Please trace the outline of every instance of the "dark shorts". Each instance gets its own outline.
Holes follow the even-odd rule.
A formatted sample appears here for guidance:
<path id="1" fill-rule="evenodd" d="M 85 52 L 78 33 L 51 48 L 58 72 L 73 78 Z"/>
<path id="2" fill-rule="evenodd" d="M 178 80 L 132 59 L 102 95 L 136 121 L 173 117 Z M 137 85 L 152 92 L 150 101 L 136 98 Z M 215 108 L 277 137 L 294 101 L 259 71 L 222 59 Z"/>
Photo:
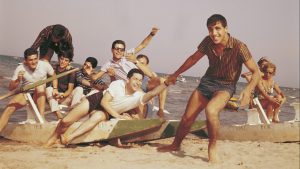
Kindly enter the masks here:
<path id="1" fill-rule="evenodd" d="M 230 95 L 232 97 L 236 89 L 236 88 L 235 84 L 234 84 L 227 82 L 220 81 L 212 78 L 206 77 L 202 77 L 202 78 L 199 85 L 198 84 L 197 90 L 199 90 L 203 96 L 204 96 L 209 100 L 211 99 L 216 92 L 221 91 L 227 91 Z"/>
<path id="2" fill-rule="evenodd" d="M 102 106 L 101 105 L 101 101 L 103 97 L 103 92 L 100 92 L 93 94 L 89 96 L 86 98 L 89 102 L 89 111 L 88 111 L 89 113 L 93 111 L 94 110 L 104 110 Z"/>

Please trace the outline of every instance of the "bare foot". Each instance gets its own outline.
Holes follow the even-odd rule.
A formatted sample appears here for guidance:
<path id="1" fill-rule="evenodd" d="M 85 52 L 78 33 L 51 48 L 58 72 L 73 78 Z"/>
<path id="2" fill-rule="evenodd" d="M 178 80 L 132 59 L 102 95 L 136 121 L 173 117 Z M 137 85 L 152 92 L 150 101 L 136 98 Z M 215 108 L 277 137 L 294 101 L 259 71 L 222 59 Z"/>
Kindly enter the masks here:
<path id="1" fill-rule="evenodd" d="M 123 147 L 123 143 L 122 145 L 120 138 L 115 138 L 117 139 L 113 139 L 109 141 L 109 144 L 117 147 Z"/>
<path id="2" fill-rule="evenodd" d="M 172 144 L 168 145 L 160 147 L 157 148 L 157 151 L 162 152 L 178 151 L 180 150 L 180 147 Z"/>
<path id="3" fill-rule="evenodd" d="M 47 142 L 47 143 L 42 146 L 45 148 L 50 148 L 55 144 L 58 142 L 58 138 L 54 137 L 51 137 Z"/>
<path id="4" fill-rule="evenodd" d="M 61 144 L 66 145 L 68 145 L 69 144 L 71 140 L 68 140 L 70 139 L 66 136 L 62 134 L 61 136 L 60 134 L 60 140 Z"/>
<path id="5" fill-rule="evenodd" d="M 211 147 L 208 152 L 209 159 L 208 160 L 209 163 L 217 163 L 218 161 L 218 157 L 216 147 Z"/>
<path id="6" fill-rule="evenodd" d="M 163 119 L 164 119 L 164 114 L 163 109 L 159 109 L 157 113 L 157 117 L 158 116 Z"/>

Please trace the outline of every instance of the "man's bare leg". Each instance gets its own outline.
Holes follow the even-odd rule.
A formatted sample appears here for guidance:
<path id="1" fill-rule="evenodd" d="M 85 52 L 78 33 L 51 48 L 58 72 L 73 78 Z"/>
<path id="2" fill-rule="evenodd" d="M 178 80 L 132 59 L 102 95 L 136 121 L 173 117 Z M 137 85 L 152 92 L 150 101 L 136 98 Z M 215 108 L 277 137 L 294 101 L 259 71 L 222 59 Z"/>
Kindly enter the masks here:
<path id="1" fill-rule="evenodd" d="M 230 94 L 229 93 L 224 91 L 222 91 L 215 93 L 215 95 L 213 97 L 208 103 L 205 110 L 207 122 L 207 126 L 209 137 L 208 152 L 208 156 L 209 162 L 215 162 L 218 160 L 217 157 L 217 137 L 220 125 L 219 118 L 219 113 L 226 105 L 226 104 L 230 98 Z"/>
<path id="2" fill-rule="evenodd" d="M 106 120 L 106 116 L 104 112 L 100 111 L 94 111 L 90 114 L 92 115 L 85 121 L 74 131 L 70 134 L 69 135 L 63 134 L 61 136 L 61 140 L 62 144 L 66 144 L 65 145 L 69 144 L 72 140 L 81 135 L 84 134 L 89 131 L 93 129 L 96 125 L 102 121 Z"/>
<path id="3" fill-rule="evenodd" d="M 195 90 L 190 97 L 188 103 L 186 107 L 186 110 L 180 122 L 179 126 L 177 130 L 176 135 L 172 143 L 172 144 L 158 148 L 158 151 L 178 151 L 180 147 L 181 143 L 186 135 L 187 135 L 191 127 L 191 126 L 200 112 L 203 110 L 207 103 L 207 99 L 204 97 L 202 95 L 198 90 Z"/>
<path id="4" fill-rule="evenodd" d="M 1 116 L 0 121 L 0 134 L 3 129 L 4 129 L 8 122 L 11 115 L 17 110 L 23 107 L 27 104 L 27 102 L 23 94 L 24 93 L 20 93 L 20 94 L 15 95 L 12 99 L 8 104 Z"/>
<path id="5" fill-rule="evenodd" d="M 157 113 L 157 116 L 161 117 L 159 118 L 163 118 L 165 117 L 164 114 L 165 104 L 167 96 L 167 89 L 165 89 L 158 95 L 159 103 L 159 109 Z M 164 78 L 160 78 L 160 83 L 163 84 L 166 79 Z"/>
<path id="6" fill-rule="evenodd" d="M 89 103 L 88 100 L 84 99 L 84 100 L 67 114 L 58 124 L 54 132 L 48 140 L 46 144 L 45 143 L 45 147 L 50 147 L 54 144 L 56 143 L 60 136 L 60 135 L 64 134 L 67 129 L 75 122 L 79 120 L 81 118 L 88 114 L 89 107 Z"/>

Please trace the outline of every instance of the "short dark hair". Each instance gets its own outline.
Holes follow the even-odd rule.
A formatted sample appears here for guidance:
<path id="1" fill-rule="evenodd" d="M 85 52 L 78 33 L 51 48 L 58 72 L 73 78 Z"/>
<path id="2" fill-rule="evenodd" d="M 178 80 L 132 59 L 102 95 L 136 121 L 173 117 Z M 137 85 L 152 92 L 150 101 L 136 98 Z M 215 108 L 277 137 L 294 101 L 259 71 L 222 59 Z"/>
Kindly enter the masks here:
<path id="1" fill-rule="evenodd" d="M 144 58 L 145 58 L 148 65 L 149 63 L 149 59 L 146 55 L 142 54 L 140 54 L 136 57 L 137 59 Z"/>
<path id="2" fill-rule="evenodd" d="M 135 68 L 134 68 L 130 70 L 127 75 L 127 78 L 130 79 L 133 75 L 135 73 L 141 74 L 144 79 L 144 72 L 142 70 Z"/>
<path id="3" fill-rule="evenodd" d="M 71 62 L 73 59 L 73 50 L 70 49 L 66 51 L 62 51 L 58 53 L 58 58 L 63 57 L 68 58 Z"/>
<path id="4" fill-rule="evenodd" d="M 29 48 L 25 50 L 24 53 L 24 57 L 26 60 L 28 56 L 34 55 L 38 55 L 38 54 L 37 50 L 32 48 Z"/>
<path id="5" fill-rule="evenodd" d="M 124 50 L 126 47 L 125 42 L 122 40 L 115 40 L 112 44 L 112 49 L 114 49 L 116 44 L 122 44 L 124 46 Z"/>
<path id="6" fill-rule="evenodd" d="M 67 28 L 62 25 L 58 24 L 53 26 L 52 35 L 56 38 L 61 40 L 61 39 L 65 38 L 67 30 Z"/>
<path id="7" fill-rule="evenodd" d="M 97 63 L 98 63 L 97 59 L 93 57 L 89 57 L 84 61 L 86 62 L 90 62 L 92 66 L 92 68 L 93 68 L 97 67 Z"/>
<path id="8" fill-rule="evenodd" d="M 208 27 L 213 24 L 217 23 L 216 22 L 220 21 L 223 27 L 226 27 L 227 26 L 227 22 L 225 17 L 219 14 L 215 14 L 211 16 L 207 19 L 207 27 Z"/>

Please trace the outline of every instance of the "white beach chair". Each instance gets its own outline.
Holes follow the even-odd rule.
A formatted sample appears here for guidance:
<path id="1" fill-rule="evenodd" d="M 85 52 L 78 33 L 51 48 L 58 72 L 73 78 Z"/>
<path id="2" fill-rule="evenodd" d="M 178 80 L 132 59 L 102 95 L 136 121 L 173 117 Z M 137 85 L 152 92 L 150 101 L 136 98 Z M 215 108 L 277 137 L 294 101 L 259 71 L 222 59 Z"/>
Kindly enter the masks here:
<path id="1" fill-rule="evenodd" d="M 247 124 L 250 125 L 255 125 L 262 124 L 261 120 L 260 119 L 259 114 L 256 108 L 252 108 L 254 109 L 246 109 L 247 115 Z"/>
<path id="2" fill-rule="evenodd" d="M 26 107 L 27 113 L 27 117 L 26 121 L 21 122 L 21 124 L 24 123 L 35 123 L 37 118 L 38 122 L 43 124 L 44 122 L 44 120 L 41 115 L 35 103 L 30 94 L 31 93 L 25 93 L 24 95 L 26 99 L 28 102 L 27 106 Z"/>
<path id="3" fill-rule="evenodd" d="M 289 121 L 290 122 L 299 122 L 300 120 L 300 115 L 299 111 L 300 103 L 299 102 L 297 103 L 298 102 L 294 102 L 290 104 L 291 107 L 292 105 L 295 111 L 295 116 L 293 120 Z"/>
<path id="4" fill-rule="evenodd" d="M 266 123 L 269 124 L 270 124 L 270 122 L 266 115 L 266 114 L 262 106 L 261 105 L 261 104 L 257 97 L 255 97 L 254 99 L 253 97 L 253 102 L 258 111 L 263 118 Z"/>

